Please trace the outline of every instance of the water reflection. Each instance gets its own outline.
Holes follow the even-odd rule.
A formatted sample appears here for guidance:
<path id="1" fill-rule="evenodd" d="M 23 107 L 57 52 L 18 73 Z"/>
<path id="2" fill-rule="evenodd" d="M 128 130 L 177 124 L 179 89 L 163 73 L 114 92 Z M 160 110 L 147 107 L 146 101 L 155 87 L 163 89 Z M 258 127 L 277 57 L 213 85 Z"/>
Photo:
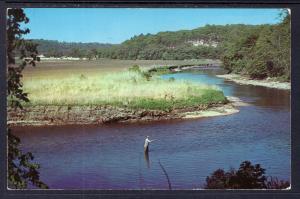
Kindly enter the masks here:
<path id="1" fill-rule="evenodd" d="M 148 150 L 144 152 L 144 158 L 148 169 L 149 167 L 150 169 L 150 163 L 149 154 Z"/>

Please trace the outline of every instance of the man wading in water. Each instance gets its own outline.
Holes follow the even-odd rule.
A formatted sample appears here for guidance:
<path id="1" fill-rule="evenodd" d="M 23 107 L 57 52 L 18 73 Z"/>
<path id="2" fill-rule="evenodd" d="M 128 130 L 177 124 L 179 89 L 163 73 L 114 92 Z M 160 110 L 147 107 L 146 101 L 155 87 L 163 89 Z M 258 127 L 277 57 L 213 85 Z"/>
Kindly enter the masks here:
<path id="1" fill-rule="evenodd" d="M 144 152 L 147 153 L 149 152 L 149 143 L 153 142 L 155 140 L 150 140 L 148 135 L 145 140 L 144 148 Z"/>

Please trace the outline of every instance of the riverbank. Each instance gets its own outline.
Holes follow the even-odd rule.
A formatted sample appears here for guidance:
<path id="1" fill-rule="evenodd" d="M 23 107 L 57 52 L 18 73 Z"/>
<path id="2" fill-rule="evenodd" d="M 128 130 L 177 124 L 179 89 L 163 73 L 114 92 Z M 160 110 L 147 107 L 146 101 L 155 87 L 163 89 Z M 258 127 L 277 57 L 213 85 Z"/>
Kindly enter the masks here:
<path id="1" fill-rule="evenodd" d="M 218 103 L 214 104 L 204 104 L 193 107 L 181 108 L 168 111 L 164 110 L 150 110 L 142 109 L 136 110 L 111 106 L 38 106 L 33 106 L 25 107 L 24 110 L 15 110 L 8 107 L 8 124 L 12 126 L 31 126 L 54 125 L 60 125 L 79 124 L 83 125 L 88 124 L 104 124 L 116 122 L 141 122 L 176 119 L 188 119 L 227 115 L 236 113 L 240 111 L 235 107 L 233 103 Z"/>
<path id="2" fill-rule="evenodd" d="M 236 74 L 226 74 L 224 75 L 217 75 L 217 77 L 220 77 L 229 80 L 233 81 L 239 84 L 250 85 L 258 86 L 262 86 L 270 88 L 282 89 L 286 90 L 290 90 L 291 86 L 292 85 L 288 82 L 283 82 L 275 81 L 271 79 L 261 80 L 249 79 L 251 78 L 246 77 Z"/>

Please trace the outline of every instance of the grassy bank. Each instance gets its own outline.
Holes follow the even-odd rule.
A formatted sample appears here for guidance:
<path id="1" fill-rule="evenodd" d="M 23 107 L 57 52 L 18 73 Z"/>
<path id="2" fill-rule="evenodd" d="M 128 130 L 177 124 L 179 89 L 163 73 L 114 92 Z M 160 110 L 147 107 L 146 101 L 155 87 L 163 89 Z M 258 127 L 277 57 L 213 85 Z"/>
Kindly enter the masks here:
<path id="1" fill-rule="evenodd" d="M 65 78 L 57 77 L 38 79 L 40 78 L 26 79 L 24 83 L 24 90 L 28 93 L 30 101 L 30 105 L 77 105 L 110 105 L 118 107 L 124 107 L 134 109 L 161 110 L 170 110 L 197 106 L 203 104 L 225 103 L 226 99 L 221 91 L 216 87 L 198 84 L 185 81 L 164 80 L 156 76 L 148 77 L 146 73 L 138 70 L 125 70 L 127 71 L 110 73 L 99 75 L 92 75 L 74 74 Z"/>

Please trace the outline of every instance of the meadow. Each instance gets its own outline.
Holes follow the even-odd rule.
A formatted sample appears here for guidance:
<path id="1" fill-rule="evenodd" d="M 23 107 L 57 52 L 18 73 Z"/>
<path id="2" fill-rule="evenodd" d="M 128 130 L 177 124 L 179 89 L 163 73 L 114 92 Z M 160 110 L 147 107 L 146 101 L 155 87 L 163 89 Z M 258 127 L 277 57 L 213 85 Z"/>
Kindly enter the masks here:
<path id="1" fill-rule="evenodd" d="M 165 80 L 161 79 L 158 75 L 151 75 L 146 71 L 153 66 L 183 64 L 192 64 L 186 63 L 158 61 L 155 64 L 154 61 L 123 61 L 114 60 L 110 61 L 105 60 L 108 62 L 100 64 L 95 61 L 84 61 L 53 63 L 44 63 L 36 68 L 27 69 L 24 73 L 24 91 L 28 93 L 30 101 L 29 105 L 101 105 L 99 106 L 110 105 L 120 107 L 126 107 L 134 109 L 165 110 L 198 106 L 202 104 L 225 103 L 226 99 L 222 92 L 216 87 L 206 85 L 202 85 L 185 81 L 178 81 L 173 79 Z M 135 63 L 136 67 L 130 67 Z M 137 67 L 136 63 L 142 66 Z"/>

